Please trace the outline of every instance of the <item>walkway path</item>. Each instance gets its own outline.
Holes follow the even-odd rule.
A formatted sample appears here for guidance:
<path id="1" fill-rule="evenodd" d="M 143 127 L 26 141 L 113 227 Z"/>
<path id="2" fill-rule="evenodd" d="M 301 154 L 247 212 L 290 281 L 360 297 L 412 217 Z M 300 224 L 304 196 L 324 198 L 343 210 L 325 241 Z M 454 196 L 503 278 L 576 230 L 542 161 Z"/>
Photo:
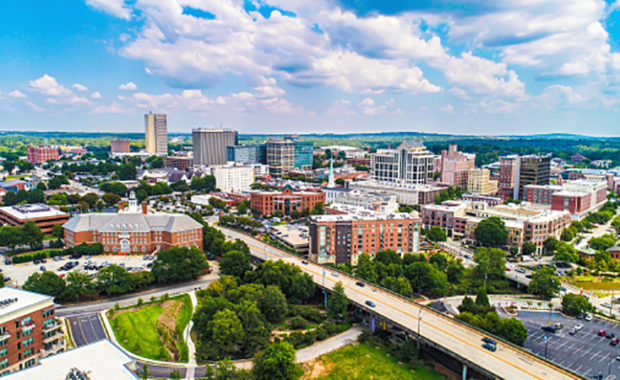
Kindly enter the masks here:
<path id="1" fill-rule="evenodd" d="M 344 332 L 324 340 L 316 343 L 311 346 L 298 350 L 296 355 L 298 364 L 314 359 L 352 343 L 357 340 L 362 331 L 362 329 L 358 327 L 353 327 Z"/>
<path id="2" fill-rule="evenodd" d="M 195 358 L 196 348 L 191 336 L 191 331 L 193 326 L 193 322 L 190 318 L 190 320 L 184 331 L 183 335 L 188 348 L 188 356 L 189 360 L 188 365 L 188 370 L 186 374 L 186 379 L 194 380 L 194 369 L 197 365 Z M 192 306 L 192 316 L 197 308 L 198 302 L 195 291 L 188 293 L 190 298 Z"/>

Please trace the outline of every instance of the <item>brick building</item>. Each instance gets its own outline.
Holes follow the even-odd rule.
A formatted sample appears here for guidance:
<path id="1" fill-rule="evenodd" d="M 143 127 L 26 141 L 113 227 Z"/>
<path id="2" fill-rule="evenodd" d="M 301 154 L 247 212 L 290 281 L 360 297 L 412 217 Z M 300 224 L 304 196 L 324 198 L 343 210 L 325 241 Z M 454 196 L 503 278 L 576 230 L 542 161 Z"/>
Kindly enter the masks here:
<path id="1" fill-rule="evenodd" d="M 203 245 L 202 234 L 202 225 L 187 215 L 183 214 L 149 213 L 147 204 L 143 203 L 139 209 L 136 200 L 132 192 L 129 202 L 129 207 L 125 209 L 121 208 L 118 213 L 94 213 L 75 215 L 64 225 L 66 246 L 71 247 L 84 243 L 88 244 L 101 243 L 105 253 L 120 254 L 127 254 L 133 252 L 153 253 L 175 246 L 188 247 L 195 246 L 201 249 Z"/>
<path id="2" fill-rule="evenodd" d="M 421 220 L 416 214 L 402 213 L 385 214 L 357 208 L 344 206 L 339 209 L 339 214 L 310 216 L 309 233 L 310 237 L 309 252 L 310 258 L 320 264 L 329 263 L 335 264 L 350 263 L 356 266 L 359 254 L 366 253 L 374 257 L 377 252 L 384 250 L 393 250 L 402 256 L 407 252 L 417 252 L 419 249 L 420 229 Z"/>
<path id="3" fill-rule="evenodd" d="M 558 185 L 526 185 L 524 188 L 524 200 L 531 203 L 537 204 L 548 205 L 552 205 L 552 198 L 553 194 L 557 192 L 562 190 L 562 186 Z"/>
<path id="4" fill-rule="evenodd" d="M 169 156 L 164 158 L 164 163 L 165 167 L 174 168 L 181 170 L 185 170 L 193 166 L 193 160 L 191 157 L 173 156 Z"/>
<path id="5" fill-rule="evenodd" d="M 582 179 L 564 183 L 562 187 L 562 190 L 554 193 L 551 208 L 558 211 L 566 210 L 572 215 L 573 219 L 580 220 L 584 218 L 589 213 L 598 210 L 607 200 L 607 183 L 604 181 Z"/>
<path id="6" fill-rule="evenodd" d="M 441 155 L 441 164 L 440 168 L 441 176 L 441 182 L 446 184 L 464 189 L 468 187 L 468 174 L 469 170 L 473 169 L 475 165 L 475 154 L 469 154 L 458 151 L 458 146 L 455 144 L 450 144 L 447 150 L 442 150 Z"/>
<path id="7" fill-rule="evenodd" d="M 52 160 L 59 160 L 59 148 L 55 146 L 40 146 L 36 147 L 28 145 L 27 150 L 27 161 L 33 164 L 43 163 Z"/>
<path id="8" fill-rule="evenodd" d="M 111 153 L 112 154 L 121 154 L 130 153 L 130 141 L 128 140 L 118 138 L 110 141 Z"/>
<path id="9" fill-rule="evenodd" d="M 303 212 L 304 210 L 311 211 L 318 203 L 325 204 L 325 195 L 323 192 L 303 191 L 294 191 L 288 184 L 281 192 L 269 191 L 254 191 L 250 193 L 250 209 L 256 211 L 264 215 L 272 215 L 274 211 L 280 211 L 284 215 L 289 215 L 293 211 Z"/>
<path id="10" fill-rule="evenodd" d="M 464 235 L 466 222 L 465 213 L 469 205 L 469 203 L 462 201 L 445 201 L 440 205 L 430 204 L 422 206 L 421 211 L 422 217 L 422 221 L 424 228 L 429 229 L 433 226 L 440 226 L 446 233 L 448 237 L 456 237 Z"/>
<path id="11" fill-rule="evenodd" d="M 69 220 L 69 215 L 53 207 L 42 204 L 27 204 L 23 205 L 19 205 L 0 207 L 0 223 L 21 227 L 25 223 L 29 221 L 35 222 L 42 232 L 48 235 L 52 233 L 53 227 L 56 224 L 63 224 Z"/>
<path id="12" fill-rule="evenodd" d="M 0 289 L 0 376 L 37 365 L 39 359 L 65 350 L 66 346 L 61 323 L 55 319 L 55 305 L 52 297 L 15 288 L 5 287 Z"/>

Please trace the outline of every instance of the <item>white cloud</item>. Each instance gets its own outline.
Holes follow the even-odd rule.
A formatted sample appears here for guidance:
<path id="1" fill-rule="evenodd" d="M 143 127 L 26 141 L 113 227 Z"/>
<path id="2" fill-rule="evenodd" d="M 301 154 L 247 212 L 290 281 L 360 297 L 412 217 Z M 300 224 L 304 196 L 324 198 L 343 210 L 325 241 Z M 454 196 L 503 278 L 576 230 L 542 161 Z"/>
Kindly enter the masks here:
<path id="1" fill-rule="evenodd" d="M 27 96 L 25 94 L 18 90 L 15 90 L 11 92 L 10 91 L 9 96 L 10 96 L 14 98 L 26 98 Z"/>
<path id="2" fill-rule="evenodd" d="M 137 85 L 134 82 L 130 81 L 130 82 L 123 84 L 119 85 L 118 88 L 118 89 L 123 90 L 135 90 L 137 89 Z"/>
<path id="3" fill-rule="evenodd" d="M 96 99 L 100 99 L 102 97 L 100 93 L 96 91 L 91 94 L 91 98 Z"/>
<path id="4" fill-rule="evenodd" d="M 87 91 L 88 89 L 87 87 L 81 84 L 77 83 L 76 83 L 71 86 L 71 87 L 79 91 Z"/>
<path id="5" fill-rule="evenodd" d="M 55 78 L 45 73 L 41 78 L 29 81 L 30 90 L 49 97 L 45 100 L 51 104 L 67 104 L 71 105 L 84 104 L 90 104 L 90 102 L 87 98 L 78 96 L 69 89 L 59 84 Z"/>
<path id="6" fill-rule="evenodd" d="M 104 105 L 95 107 L 92 112 L 96 114 L 111 114 L 109 113 L 118 114 L 129 114 L 134 113 L 133 109 L 129 107 L 125 107 L 120 104 L 116 102 L 114 102 L 109 105 Z"/>
<path id="7" fill-rule="evenodd" d="M 129 7 L 125 4 L 124 0 L 86 0 L 86 4 L 94 8 L 101 10 L 114 16 L 122 19 L 129 20 L 131 17 L 131 11 Z"/>
<path id="8" fill-rule="evenodd" d="M 440 108 L 440 112 L 441 111 L 448 114 L 454 114 L 454 107 L 450 104 L 448 104 Z"/>

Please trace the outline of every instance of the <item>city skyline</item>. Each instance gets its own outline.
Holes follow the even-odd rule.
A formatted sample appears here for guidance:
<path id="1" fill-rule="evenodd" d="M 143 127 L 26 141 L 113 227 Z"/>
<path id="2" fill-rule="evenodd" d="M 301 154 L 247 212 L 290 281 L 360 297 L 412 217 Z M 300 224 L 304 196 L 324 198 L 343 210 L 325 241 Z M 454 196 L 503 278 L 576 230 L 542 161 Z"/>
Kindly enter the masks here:
<path id="1" fill-rule="evenodd" d="M 598 136 L 617 136 L 620 65 L 618 46 L 618 2 L 590 0 L 556 1 L 491 3 L 486 1 L 423 1 L 412 7 L 399 2 L 355 1 L 158 1 L 88 0 L 74 4 L 51 4 L 41 1 L 11 3 L 0 18 L 5 32 L 0 39 L 0 79 L 0 106 L 4 115 L 0 130 L 141 132 L 144 128 L 143 115 L 149 111 L 169 114 L 169 133 L 190 132 L 193 127 L 223 126 L 247 134 L 412 131 L 427 133 L 504 135 L 570 133 Z"/>

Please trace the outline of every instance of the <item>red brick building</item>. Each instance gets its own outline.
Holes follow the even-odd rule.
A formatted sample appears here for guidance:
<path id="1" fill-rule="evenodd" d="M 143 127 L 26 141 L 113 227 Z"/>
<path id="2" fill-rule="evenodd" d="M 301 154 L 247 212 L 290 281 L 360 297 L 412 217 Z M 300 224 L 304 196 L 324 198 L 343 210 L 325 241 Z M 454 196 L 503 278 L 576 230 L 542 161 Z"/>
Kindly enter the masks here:
<path id="1" fill-rule="evenodd" d="M 122 209 L 117 213 L 100 213 L 82 214 L 74 216 L 64 225 L 66 245 L 70 247 L 84 243 L 88 244 L 101 243 L 105 253 L 120 254 L 126 254 L 134 252 L 152 253 L 175 246 L 186 247 L 195 246 L 202 249 L 203 245 L 202 232 L 202 225 L 187 215 L 183 214 L 148 213 L 147 203 L 143 203 L 141 208 L 138 208 L 136 200 L 132 197 L 129 202 L 130 204 L 127 210 Z"/>
<path id="2" fill-rule="evenodd" d="M 48 235 L 52 233 L 53 227 L 56 224 L 65 224 L 69 219 L 69 215 L 53 207 L 42 204 L 27 204 L 25 205 L 17 205 L 4 207 L 0 207 L 0 223 L 21 227 L 25 223 L 29 221 L 35 222 L 42 232 Z"/>
<path id="3" fill-rule="evenodd" d="M 319 203 L 325 204 L 325 195 L 323 192 L 303 191 L 295 191 L 287 184 L 281 192 L 267 191 L 255 191 L 250 193 L 250 209 L 259 212 L 263 215 L 272 215 L 274 211 L 280 211 L 284 215 L 289 215 L 293 211 L 302 212 L 305 210 L 309 211 Z"/>
<path id="4" fill-rule="evenodd" d="M 119 154 L 130 153 L 130 141 L 128 140 L 118 138 L 110 141 L 111 151 L 112 154 Z"/>
<path id="5" fill-rule="evenodd" d="M 456 237 L 464 235 L 467 221 L 465 215 L 468 205 L 468 203 L 460 201 L 445 201 L 440 205 L 430 204 L 422 206 L 421 210 L 422 218 L 422 222 L 425 229 L 429 229 L 434 226 L 440 226 L 446 233 L 448 237 Z"/>
<path id="6" fill-rule="evenodd" d="M 562 190 L 562 186 L 558 185 L 525 185 L 524 188 L 524 200 L 531 203 L 547 205 L 552 205 L 552 200 L 553 194 Z"/>
<path id="7" fill-rule="evenodd" d="M 180 170 L 184 170 L 191 167 L 193 164 L 193 159 L 189 157 L 179 157 L 171 156 L 169 157 L 165 157 L 164 161 L 165 167 L 169 167 L 176 168 Z"/>
<path id="8" fill-rule="evenodd" d="M 0 288 L 0 376 L 34 366 L 40 358 L 65 350 L 66 346 L 62 329 L 62 324 L 55 319 L 55 305 L 52 297 L 23 290 L 8 287 Z"/>
<path id="9" fill-rule="evenodd" d="M 59 160 L 59 148 L 55 146 L 44 146 L 34 147 L 29 145 L 27 148 L 27 161 L 33 164 L 41 163 L 46 162 L 50 160 Z"/>

